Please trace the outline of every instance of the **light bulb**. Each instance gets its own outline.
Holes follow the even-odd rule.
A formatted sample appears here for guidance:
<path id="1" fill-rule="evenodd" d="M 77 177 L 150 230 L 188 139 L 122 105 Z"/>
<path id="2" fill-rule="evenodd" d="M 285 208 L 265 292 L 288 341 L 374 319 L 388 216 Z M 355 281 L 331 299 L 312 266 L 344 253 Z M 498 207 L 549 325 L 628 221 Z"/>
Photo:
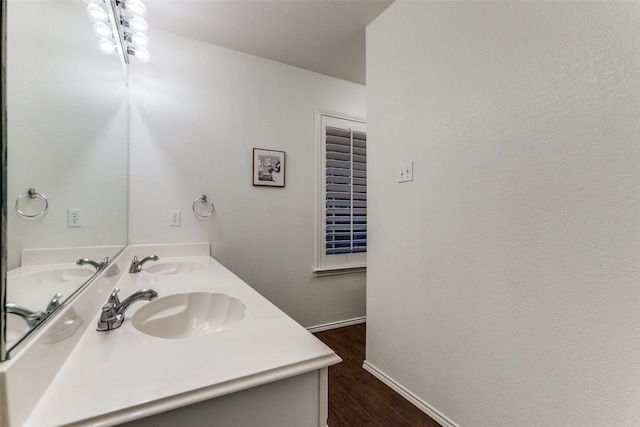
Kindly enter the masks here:
<path id="1" fill-rule="evenodd" d="M 130 20 L 129 21 L 129 28 L 130 28 L 136 32 L 140 32 L 145 33 L 148 31 L 149 26 L 148 24 L 143 18 L 139 17 L 135 17 Z"/>
<path id="2" fill-rule="evenodd" d="M 113 33 L 111 27 L 103 22 L 96 22 L 93 26 L 94 32 L 98 38 L 109 38 L 113 37 Z"/>
<path id="3" fill-rule="evenodd" d="M 134 49 L 134 55 L 140 62 L 145 63 L 149 62 L 150 58 L 150 54 L 148 50 L 144 48 L 140 47 Z"/>
<path id="4" fill-rule="evenodd" d="M 149 39 L 147 35 L 143 33 L 138 32 L 133 34 L 131 39 L 133 44 L 138 47 L 140 47 L 145 48 L 149 46 Z"/>
<path id="5" fill-rule="evenodd" d="M 126 10 L 128 10 L 132 16 L 137 17 L 145 18 L 147 13 L 147 9 L 145 5 L 139 0 L 127 0 L 125 4 L 126 6 Z"/>
<path id="6" fill-rule="evenodd" d="M 116 46 L 113 40 L 105 38 L 101 38 L 98 43 L 100 48 L 103 53 L 107 54 L 111 54 L 115 52 L 116 48 Z"/>
<path id="7" fill-rule="evenodd" d="M 106 12 L 102 8 L 96 4 L 90 4 L 86 9 L 90 20 L 94 22 L 104 22 L 108 21 L 108 16 Z"/>

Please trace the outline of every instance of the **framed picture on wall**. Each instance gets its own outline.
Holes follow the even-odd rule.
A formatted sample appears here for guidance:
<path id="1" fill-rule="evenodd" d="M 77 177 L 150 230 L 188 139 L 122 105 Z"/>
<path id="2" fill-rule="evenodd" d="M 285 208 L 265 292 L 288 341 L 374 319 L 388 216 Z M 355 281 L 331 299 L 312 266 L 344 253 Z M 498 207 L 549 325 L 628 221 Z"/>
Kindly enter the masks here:
<path id="1" fill-rule="evenodd" d="M 285 152 L 265 149 L 253 148 L 253 186 L 260 186 L 285 187 Z"/>

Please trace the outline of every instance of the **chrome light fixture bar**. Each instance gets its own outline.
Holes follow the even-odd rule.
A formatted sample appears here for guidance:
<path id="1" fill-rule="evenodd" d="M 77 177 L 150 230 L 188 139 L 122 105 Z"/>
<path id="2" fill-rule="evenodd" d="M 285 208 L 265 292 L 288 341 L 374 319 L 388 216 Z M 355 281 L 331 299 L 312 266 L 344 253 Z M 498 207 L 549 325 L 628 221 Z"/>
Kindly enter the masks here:
<path id="1" fill-rule="evenodd" d="M 87 13 L 90 19 L 94 24 L 94 31 L 99 40 L 99 44 L 101 51 L 107 54 L 111 54 L 117 51 L 126 65 L 129 63 L 129 56 L 134 56 L 141 62 L 148 62 L 150 58 L 148 49 L 149 41 L 147 34 L 149 26 L 145 20 L 146 14 L 146 7 L 141 0 L 84 0 L 87 5 Z"/>

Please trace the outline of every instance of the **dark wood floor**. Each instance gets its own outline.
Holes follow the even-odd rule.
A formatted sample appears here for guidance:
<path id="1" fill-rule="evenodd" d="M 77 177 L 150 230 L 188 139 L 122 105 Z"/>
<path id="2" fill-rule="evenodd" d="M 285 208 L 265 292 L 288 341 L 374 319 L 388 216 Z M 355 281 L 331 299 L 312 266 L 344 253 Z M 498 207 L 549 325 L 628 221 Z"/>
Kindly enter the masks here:
<path id="1" fill-rule="evenodd" d="M 365 323 L 353 326 L 345 327 L 316 333 L 315 335 L 332 349 L 344 360 L 340 363 L 329 367 L 329 408 L 328 423 L 329 427 L 438 427 L 441 426 L 390 388 L 362 368 L 365 356 L 365 348 L 366 328 Z"/>

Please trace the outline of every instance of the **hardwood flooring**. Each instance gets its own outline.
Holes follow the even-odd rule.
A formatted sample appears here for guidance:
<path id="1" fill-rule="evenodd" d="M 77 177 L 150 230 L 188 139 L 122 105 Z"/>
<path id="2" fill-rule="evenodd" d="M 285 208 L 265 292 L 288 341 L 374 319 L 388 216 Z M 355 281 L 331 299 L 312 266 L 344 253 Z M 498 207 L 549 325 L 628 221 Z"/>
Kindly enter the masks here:
<path id="1" fill-rule="evenodd" d="M 344 360 L 340 363 L 329 367 L 329 406 L 328 423 L 329 427 L 440 427 L 440 425 L 379 380 L 362 368 L 365 357 L 366 324 L 360 324 L 316 333 L 315 336 L 331 348 Z"/>

